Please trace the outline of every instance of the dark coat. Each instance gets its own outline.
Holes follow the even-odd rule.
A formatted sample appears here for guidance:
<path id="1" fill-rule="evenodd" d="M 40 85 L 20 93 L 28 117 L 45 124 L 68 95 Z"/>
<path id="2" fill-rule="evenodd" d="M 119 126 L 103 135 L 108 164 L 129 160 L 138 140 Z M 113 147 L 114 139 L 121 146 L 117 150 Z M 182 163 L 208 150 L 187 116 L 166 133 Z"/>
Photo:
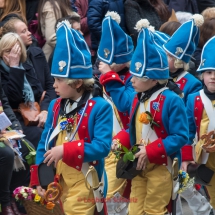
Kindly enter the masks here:
<path id="1" fill-rule="evenodd" d="M 164 0 L 165 3 L 175 10 L 175 12 L 179 11 L 188 12 L 193 13 L 191 14 L 199 13 L 199 12 L 197 4 L 197 0 Z"/>
<path id="2" fill-rule="evenodd" d="M 128 30 L 129 35 L 131 36 L 135 47 L 136 47 L 138 34 L 138 31 L 134 29 L 135 26 L 137 22 L 141 19 L 148 19 L 148 20 L 150 23 L 150 25 L 154 26 L 156 30 L 159 30 L 160 26 L 165 22 L 161 21 L 161 20 L 159 16 L 155 10 L 150 4 L 145 1 L 141 2 L 140 0 L 139 2 L 135 0 L 126 0 L 124 5 L 125 9 L 125 14 L 126 26 Z"/>
<path id="3" fill-rule="evenodd" d="M 48 107 L 51 101 L 56 98 L 56 94 L 54 90 L 53 85 L 54 81 L 50 74 L 49 67 L 46 61 L 45 55 L 41 49 L 37 47 L 30 47 L 27 52 L 28 54 L 28 61 L 22 64 L 25 70 L 18 68 L 10 68 L 10 73 L 7 73 L 0 64 L 0 71 L 2 78 L 2 85 L 5 92 L 8 98 L 10 104 L 13 109 L 17 109 L 20 103 L 24 102 L 23 95 L 24 78 L 24 74 L 26 74 L 26 77 L 33 90 L 35 101 L 39 102 L 41 98 L 43 91 L 46 91 L 45 97 L 41 104 L 41 110 L 48 110 Z M 17 118 L 20 122 L 27 139 L 33 143 L 36 148 L 43 130 L 43 129 L 39 127 L 33 126 L 25 126 L 22 117 L 19 112 L 15 112 Z"/>
<path id="4" fill-rule="evenodd" d="M 209 7 L 215 7 L 215 1 L 213 0 L 195 0 L 197 1 L 198 9 L 199 9 L 199 13 L 202 13 L 202 11 Z"/>
<path id="5" fill-rule="evenodd" d="M 88 27 L 90 31 L 91 35 L 91 46 L 93 50 L 97 51 L 101 37 L 102 25 L 102 21 L 107 11 L 114 11 L 118 13 L 120 15 L 121 19 L 120 25 L 125 31 L 125 24 L 124 11 L 124 7 L 123 0 L 89 0 L 89 3 L 87 15 L 87 19 Z"/>
<path id="6" fill-rule="evenodd" d="M 9 104 L 7 96 L 5 94 L 3 89 L 2 88 L 1 83 L 0 85 L 0 99 L 2 103 L 3 109 L 5 113 L 11 122 L 12 123 L 11 128 L 17 130 L 22 130 L 22 128 L 19 121 L 17 119 L 10 105 Z M 1 75 L 0 77 L 0 84 L 1 82 Z"/>
<path id="7" fill-rule="evenodd" d="M 33 20 L 37 19 L 36 15 L 38 8 L 39 1 L 37 0 L 26 0 L 26 14 L 27 22 L 29 23 Z"/>

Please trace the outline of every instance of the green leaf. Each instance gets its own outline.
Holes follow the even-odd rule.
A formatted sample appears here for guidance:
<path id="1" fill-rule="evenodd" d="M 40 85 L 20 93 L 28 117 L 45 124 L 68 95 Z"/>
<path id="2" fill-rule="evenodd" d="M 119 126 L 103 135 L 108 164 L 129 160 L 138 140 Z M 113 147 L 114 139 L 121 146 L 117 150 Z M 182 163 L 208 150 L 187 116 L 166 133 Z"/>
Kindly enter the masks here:
<path id="1" fill-rule="evenodd" d="M 152 114 L 148 111 L 145 112 L 145 113 L 152 118 Z"/>
<path id="2" fill-rule="evenodd" d="M 0 142 L 0 147 L 3 148 L 5 147 L 5 144 L 2 142 Z"/>
<path id="3" fill-rule="evenodd" d="M 160 127 L 160 125 L 154 121 L 151 122 L 155 125 L 155 126 Z"/>
<path id="4" fill-rule="evenodd" d="M 27 160 L 31 158 L 31 154 L 29 152 L 29 154 L 25 156 L 26 161 Z"/>
<path id="5" fill-rule="evenodd" d="M 131 151 L 134 153 L 136 153 L 136 152 L 138 148 L 138 146 L 133 146 Z"/>
<path id="6" fill-rule="evenodd" d="M 32 165 L 33 163 L 33 159 L 30 157 L 31 158 L 27 159 L 26 158 L 28 165 Z"/>
<path id="7" fill-rule="evenodd" d="M 30 154 L 34 156 L 36 155 L 36 151 L 31 151 Z"/>
<path id="8" fill-rule="evenodd" d="M 124 154 L 123 159 L 124 162 L 126 163 L 128 161 L 127 156 L 127 154 Z"/>
<path id="9" fill-rule="evenodd" d="M 126 156 L 129 161 L 134 161 L 135 157 L 132 152 L 128 152 L 127 154 L 126 152 Z"/>
<path id="10" fill-rule="evenodd" d="M 129 152 L 129 151 L 126 147 L 122 145 L 122 148 L 125 153 Z"/>

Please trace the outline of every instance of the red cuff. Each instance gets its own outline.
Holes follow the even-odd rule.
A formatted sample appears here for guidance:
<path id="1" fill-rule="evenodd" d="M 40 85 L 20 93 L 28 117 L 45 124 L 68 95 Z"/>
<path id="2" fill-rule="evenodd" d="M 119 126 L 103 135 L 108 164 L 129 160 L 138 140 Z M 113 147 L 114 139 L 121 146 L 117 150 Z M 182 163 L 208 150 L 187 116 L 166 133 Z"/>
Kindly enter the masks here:
<path id="1" fill-rule="evenodd" d="M 39 183 L 38 170 L 38 165 L 31 165 L 30 170 L 31 174 L 30 179 L 30 187 L 37 186 L 41 183 Z"/>
<path id="2" fill-rule="evenodd" d="M 124 146 L 129 149 L 131 148 L 130 141 L 129 133 L 127 132 L 125 131 L 127 130 L 123 130 L 118 133 L 118 134 L 113 137 L 113 139 L 118 139 L 120 143 Z"/>
<path id="3" fill-rule="evenodd" d="M 76 141 L 68 142 L 63 144 L 64 148 L 63 161 L 64 162 L 69 166 L 74 168 L 79 171 L 81 171 L 83 161 L 84 157 L 84 141 L 82 140 L 78 140 Z"/>
<path id="4" fill-rule="evenodd" d="M 194 160 L 193 157 L 193 151 L 192 153 L 193 147 L 190 145 L 186 145 L 181 148 L 182 156 L 182 161 L 193 161 Z"/>
<path id="5" fill-rule="evenodd" d="M 102 85 L 106 85 L 105 84 L 110 82 L 111 81 L 117 81 L 123 84 L 124 86 L 124 84 L 119 75 L 114 71 L 110 71 L 106 73 L 101 75 L 100 78 L 100 82 Z"/>
<path id="6" fill-rule="evenodd" d="M 161 138 L 160 138 L 146 146 L 146 152 L 150 163 L 153 163 L 161 165 L 167 165 L 167 156 L 165 148 Z"/>

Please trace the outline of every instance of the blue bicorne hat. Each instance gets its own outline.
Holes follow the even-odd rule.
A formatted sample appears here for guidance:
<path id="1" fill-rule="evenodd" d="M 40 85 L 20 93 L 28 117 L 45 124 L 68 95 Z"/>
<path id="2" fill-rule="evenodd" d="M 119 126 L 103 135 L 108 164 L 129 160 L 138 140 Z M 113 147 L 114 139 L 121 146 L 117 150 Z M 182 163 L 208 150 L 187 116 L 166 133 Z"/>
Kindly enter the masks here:
<path id="1" fill-rule="evenodd" d="M 125 63 L 131 60 L 133 52 L 134 47 L 133 44 L 131 37 L 126 34 L 120 26 L 119 24 L 121 19 L 119 15 L 115 12 L 107 12 L 104 19 L 103 18 L 102 27 L 102 33 L 100 42 L 97 54 L 98 58 L 105 63 L 111 65 L 112 63 L 121 64 Z"/>
<path id="2" fill-rule="evenodd" d="M 168 42 L 168 41 L 171 37 L 168 35 L 164 33 L 159 31 L 155 31 L 154 34 L 155 42 L 160 46 L 163 48 L 163 45 Z"/>
<path id="3" fill-rule="evenodd" d="M 57 38 L 53 59 L 51 71 L 51 75 L 55 77 L 67 78 L 72 79 L 88 79 L 93 77 L 92 72 L 91 55 L 88 47 L 82 35 L 77 31 L 73 29 L 68 21 L 61 21 L 57 26 L 56 38 Z"/>
<path id="4" fill-rule="evenodd" d="M 213 37 L 207 41 L 208 42 L 204 45 L 201 56 L 201 61 L 199 66 L 197 70 L 197 72 L 201 72 L 202 73 L 206 71 L 207 70 L 215 70 L 215 58 L 213 54 L 214 53 L 215 45 L 215 36 Z"/>
<path id="5" fill-rule="evenodd" d="M 175 32 L 170 39 L 164 46 L 165 51 L 176 58 L 183 61 L 187 64 L 189 62 L 194 52 L 195 51 L 199 41 L 199 28 L 204 22 L 203 16 L 199 14 L 194 14 L 196 15 L 193 15 L 192 19 L 182 24 Z"/>
<path id="6" fill-rule="evenodd" d="M 169 70 L 167 56 L 161 45 L 157 44 L 159 43 L 154 41 L 156 40 L 154 33 L 149 29 L 149 23 L 147 19 L 141 19 L 141 20 L 137 22 L 135 29 L 136 29 L 140 32 L 139 33 L 137 41 L 137 46 L 133 55 L 130 67 L 130 73 L 135 76 L 142 78 L 143 77 L 150 79 L 168 79 L 169 77 Z"/>

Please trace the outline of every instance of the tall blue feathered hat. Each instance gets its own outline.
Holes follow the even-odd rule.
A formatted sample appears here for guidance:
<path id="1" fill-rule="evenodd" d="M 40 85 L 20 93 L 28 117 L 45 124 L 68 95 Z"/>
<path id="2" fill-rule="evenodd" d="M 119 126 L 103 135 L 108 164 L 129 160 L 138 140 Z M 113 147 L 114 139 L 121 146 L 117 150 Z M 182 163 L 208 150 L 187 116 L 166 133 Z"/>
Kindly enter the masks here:
<path id="1" fill-rule="evenodd" d="M 72 79 L 88 79 L 93 77 L 92 72 L 91 55 L 88 47 L 82 35 L 77 31 L 73 29 L 68 21 L 61 21 L 57 26 L 56 38 L 57 38 L 53 59 L 51 71 L 51 75 L 55 77 L 67 78 Z"/>
<path id="2" fill-rule="evenodd" d="M 164 46 L 165 51 L 176 58 L 183 61 L 187 64 L 189 62 L 194 52 L 195 51 L 199 41 L 199 28 L 204 22 L 203 16 L 199 14 L 192 15 L 192 19 L 182 24 L 175 32 L 170 39 Z"/>
<path id="3" fill-rule="evenodd" d="M 134 47 L 133 44 L 131 37 L 126 34 L 120 26 L 119 24 L 121 19 L 119 15 L 115 12 L 107 12 L 107 13 L 104 18 L 102 24 L 102 33 L 100 43 L 97 54 L 98 58 L 102 61 L 110 65 L 113 63 L 120 64 L 126 63 L 127 62 L 131 60 L 133 52 Z"/>
<path id="4" fill-rule="evenodd" d="M 151 79 L 168 79 L 169 77 L 169 70 L 167 56 L 165 52 L 161 46 L 154 40 L 157 40 L 154 34 L 149 27 L 149 23 L 147 19 L 141 19 L 141 20 L 137 22 L 135 29 L 139 31 L 138 39 L 137 42 L 137 46 L 133 55 L 130 68 L 130 73 L 133 75 L 141 78 L 144 77 Z"/>
<path id="5" fill-rule="evenodd" d="M 197 68 L 197 72 L 201 72 L 202 73 L 206 71 L 207 70 L 215 70 L 215 58 L 213 54 L 214 53 L 215 45 L 215 36 L 213 37 L 207 41 L 208 42 L 204 45 L 201 56 L 201 60 L 198 70 Z"/>

